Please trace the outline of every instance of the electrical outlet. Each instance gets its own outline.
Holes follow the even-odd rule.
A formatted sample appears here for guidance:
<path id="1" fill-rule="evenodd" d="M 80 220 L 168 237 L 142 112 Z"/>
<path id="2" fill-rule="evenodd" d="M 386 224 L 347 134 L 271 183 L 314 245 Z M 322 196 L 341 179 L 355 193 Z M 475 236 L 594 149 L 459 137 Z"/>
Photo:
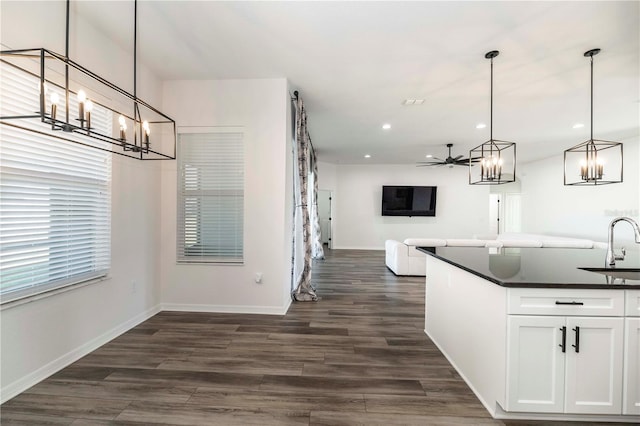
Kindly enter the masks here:
<path id="1" fill-rule="evenodd" d="M 131 283 L 131 293 L 136 293 L 137 291 L 137 282 L 134 280 L 132 280 Z"/>
<path id="2" fill-rule="evenodd" d="M 263 273 L 259 272 L 255 274 L 255 282 L 258 283 L 262 283 L 262 274 Z"/>

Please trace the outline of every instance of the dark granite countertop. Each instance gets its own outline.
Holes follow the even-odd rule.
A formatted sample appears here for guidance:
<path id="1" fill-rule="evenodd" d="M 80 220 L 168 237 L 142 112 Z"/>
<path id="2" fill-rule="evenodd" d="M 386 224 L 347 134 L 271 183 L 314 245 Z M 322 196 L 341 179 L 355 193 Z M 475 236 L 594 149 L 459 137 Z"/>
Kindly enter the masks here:
<path id="1" fill-rule="evenodd" d="M 578 268 L 604 268 L 606 251 L 602 249 L 531 248 L 505 248 L 441 247 L 418 247 L 419 250 L 496 284 L 506 287 L 574 288 L 611 289 L 640 289 L 640 279 L 622 279 L 590 271 L 586 271 Z M 640 269 L 640 251 L 628 250 L 625 261 L 616 261 L 616 268 L 618 272 L 628 269 Z"/>

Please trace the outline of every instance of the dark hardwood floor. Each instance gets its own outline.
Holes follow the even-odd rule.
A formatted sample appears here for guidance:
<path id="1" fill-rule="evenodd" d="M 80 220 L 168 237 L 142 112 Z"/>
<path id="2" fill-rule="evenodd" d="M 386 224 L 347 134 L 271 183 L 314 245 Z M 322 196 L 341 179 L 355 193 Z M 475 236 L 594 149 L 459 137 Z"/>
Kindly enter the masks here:
<path id="1" fill-rule="evenodd" d="M 315 262 L 313 277 L 321 299 L 316 303 L 293 303 L 286 316 L 162 312 L 1 406 L 0 422 L 4 425 L 398 425 L 443 425 L 524 424 L 493 420 L 459 376 L 424 333 L 424 278 L 397 277 L 385 268 L 383 251 L 327 251 L 327 260 Z M 539 422 L 529 422 L 525 424 L 550 424 Z"/>

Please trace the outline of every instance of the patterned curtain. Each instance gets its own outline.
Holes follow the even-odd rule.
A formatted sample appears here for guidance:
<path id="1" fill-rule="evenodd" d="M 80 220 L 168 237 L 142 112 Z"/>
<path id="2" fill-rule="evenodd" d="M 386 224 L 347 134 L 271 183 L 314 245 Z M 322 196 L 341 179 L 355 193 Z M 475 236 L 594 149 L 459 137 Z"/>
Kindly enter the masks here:
<path id="1" fill-rule="evenodd" d="M 296 301 L 317 301 L 317 296 L 314 289 L 311 284 L 312 252 L 311 227 L 310 214 L 308 205 L 310 188 L 308 184 L 311 146 L 307 125 L 307 117 L 302 100 L 299 96 L 296 101 L 296 105 L 297 109 L 295 135 L 296 139 L 297 163 L 297 177 L 300 185 L 296 185 L 298 193 L 296 197 L 299 203 L 298 207 L 302 218 L 302 240 L 304 256 L 303 269 L 298 278 L 296 287 L 292 294 L 292 298 Z M 299 233 L 294 232 L 294 239 L 298 238 Z M 297 245 L 298 241 L 293 244 Z M 294 258 L 296 254 L 294 251 Z"/>
<path id="2" fill-rule="evenodd" d="M 322 241 L 320 222 L 318 211 L 318 169 L 316 156 L 312 146 L 311 145 L 310 155 L 313 183 L 313 187 L 311 197 L 312 200 L 311 207 L 312 243 L 312 255 L 313 259 L 324 259 L 324 253 Z"/>

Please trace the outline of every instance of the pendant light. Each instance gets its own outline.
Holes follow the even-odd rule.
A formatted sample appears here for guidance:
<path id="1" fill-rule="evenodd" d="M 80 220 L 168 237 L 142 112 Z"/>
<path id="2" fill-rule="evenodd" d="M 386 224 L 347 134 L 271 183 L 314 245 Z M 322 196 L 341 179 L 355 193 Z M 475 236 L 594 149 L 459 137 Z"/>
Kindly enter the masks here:
<path id="1" fill-rule="evenodd" d="M 70 0 L 66 0 L 65 55 L 43 48 L 0 51 L 0 72 L 5 78 L 0 79 L 0 124 L 15 127 L 23 130 L 141 160 L 173 160 L 176 156 L 176 128 L 175 121 L 137 96 L 137 59 L 138 1 L 133 0 L 133 95 L 69 58 L 70 30 Z"/>
<path id="2" fill-rule="evenodd" d="M 590 58 L 591 92 L 590 101 L 590 139 L 564 151 L 564 185 L 569 186 L 581 185 L 588 186 L 619 183 L 623 182 L 623 152 L 622 143 L 609 141 L 597 140 L 593 138 L 593 57 L 599 53 L 601 49 L 593 49 L 584 53 L 584 56 Z"/>
<path id="3" fill-rule="evenodd" d="M 469 161 L 469 184 L 481 184 L 494 185 L 515 182 L 516 153 L 516 147 L 515 143 L 493 139 L 493 59 L 499 55 L 499 51 L 495 50 L 485 53 L 485 58 L 490 60 L 491 66 L 491 84 L 490 107 L 490 139 L 477 147 L 470 150 Z"/>

